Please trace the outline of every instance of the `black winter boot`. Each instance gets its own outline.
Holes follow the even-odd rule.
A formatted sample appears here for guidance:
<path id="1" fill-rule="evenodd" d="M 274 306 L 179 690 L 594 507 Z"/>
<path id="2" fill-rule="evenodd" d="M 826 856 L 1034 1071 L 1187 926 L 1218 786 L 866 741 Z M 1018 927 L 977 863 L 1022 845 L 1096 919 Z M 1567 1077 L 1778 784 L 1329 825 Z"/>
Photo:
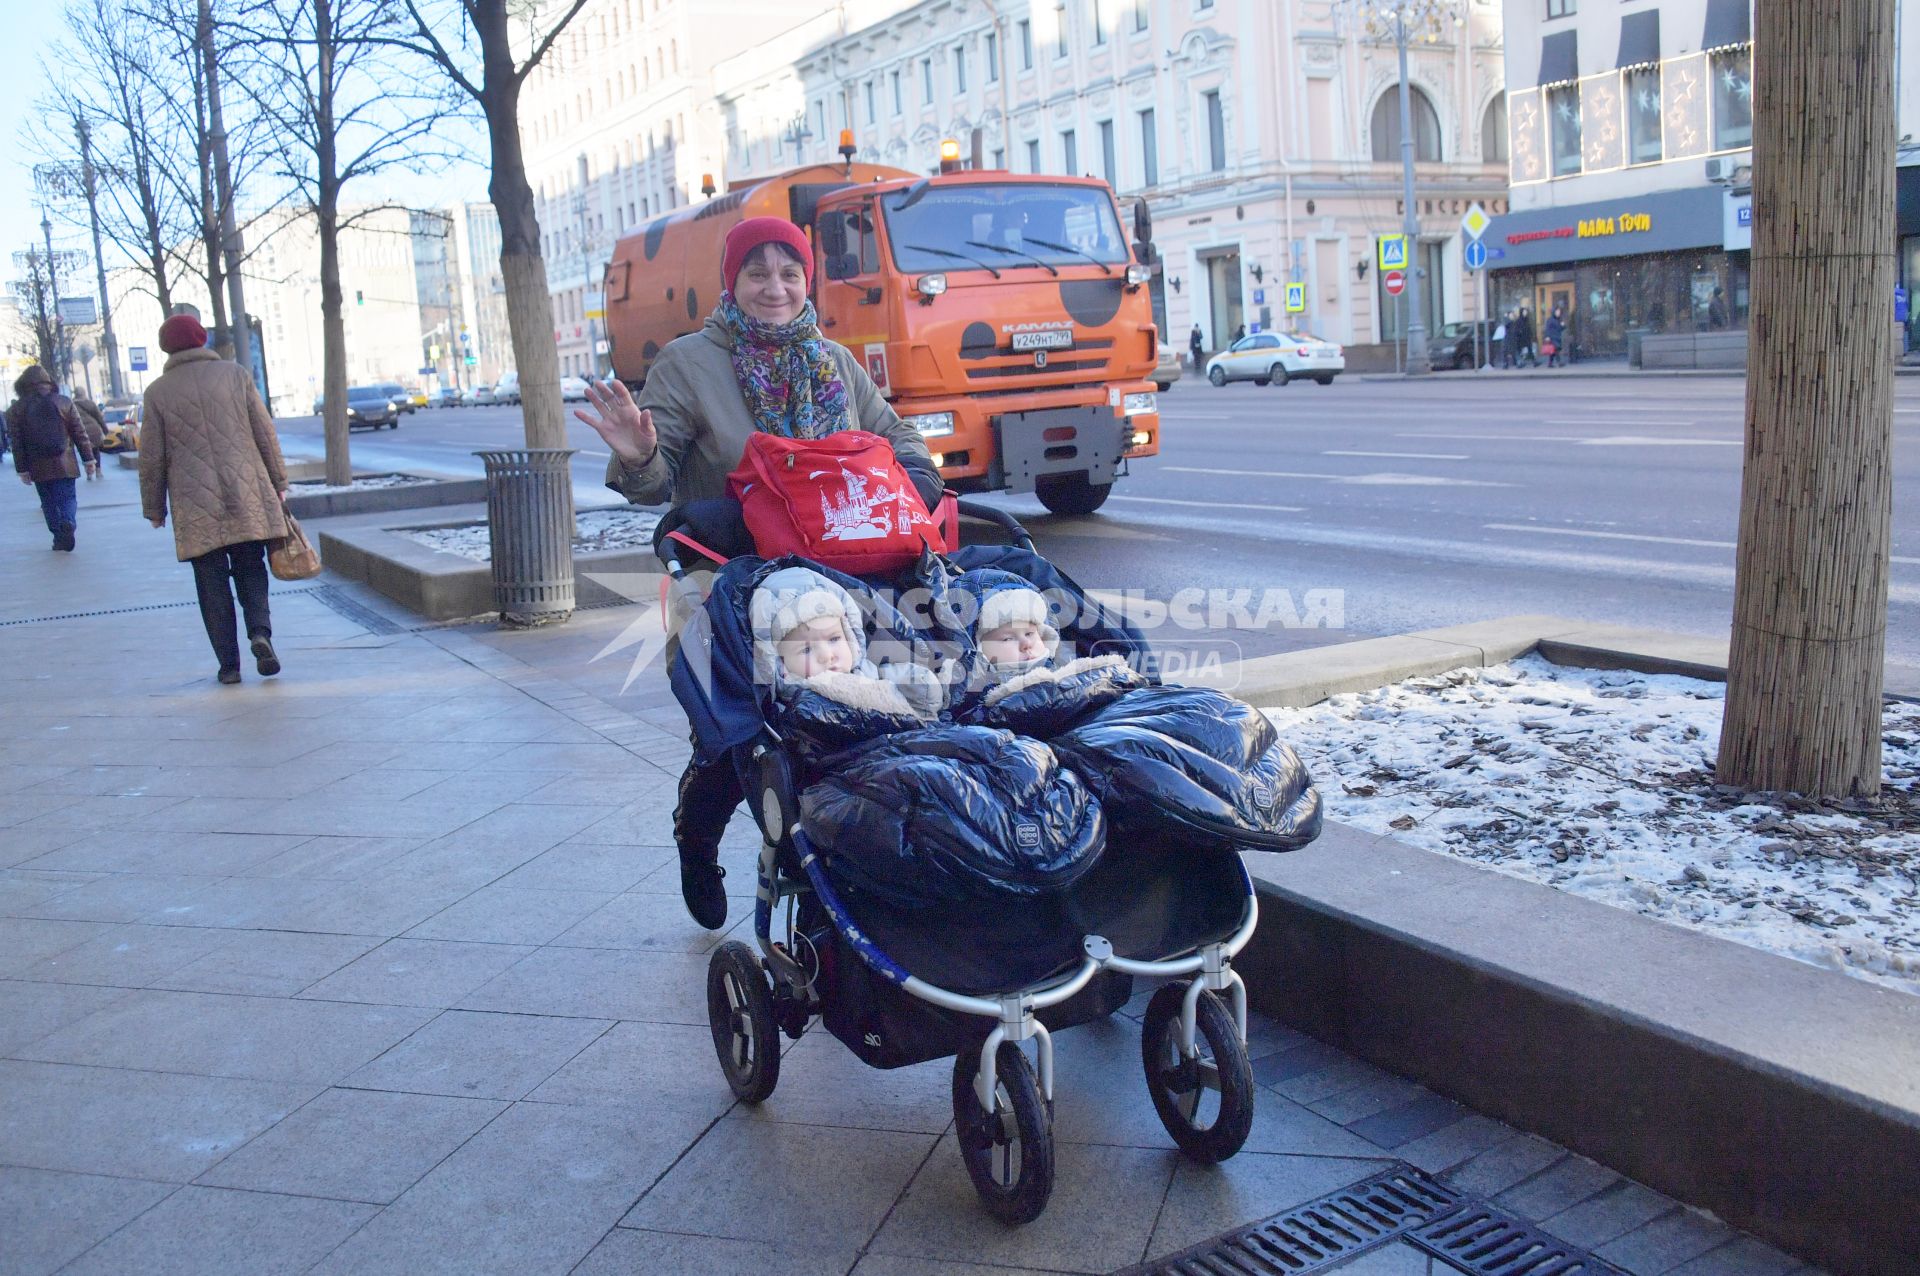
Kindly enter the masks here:
<path id="1" fill-rule="evenodd" d="M 723 759 L 707 765 L 690 760 L 679 786 L 679 799 L 674 815 L 674 836 L 680 860 L 683 897 L 690 915 L 703 929 L 718 930 L 726 924 L 727 900 L 722 880 L 725 871 L 717 864 L 720 838 L 743 795 L 730 761 Z"/>

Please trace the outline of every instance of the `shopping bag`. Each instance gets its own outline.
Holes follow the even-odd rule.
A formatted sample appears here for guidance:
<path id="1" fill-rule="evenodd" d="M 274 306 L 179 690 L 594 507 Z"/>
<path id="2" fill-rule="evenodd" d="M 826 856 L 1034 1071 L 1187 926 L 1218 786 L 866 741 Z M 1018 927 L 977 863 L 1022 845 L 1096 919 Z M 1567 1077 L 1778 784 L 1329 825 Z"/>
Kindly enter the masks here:
<path id="1" fill-rule="evenodd" d="M 306 580 L 318 575 L 322 569 L 319 555 L 310 544 L 297 520 L 290 513 L 285 515 L 288 534 L 269 542 L 269 566 L 273 577 L 283 581 Z"/>

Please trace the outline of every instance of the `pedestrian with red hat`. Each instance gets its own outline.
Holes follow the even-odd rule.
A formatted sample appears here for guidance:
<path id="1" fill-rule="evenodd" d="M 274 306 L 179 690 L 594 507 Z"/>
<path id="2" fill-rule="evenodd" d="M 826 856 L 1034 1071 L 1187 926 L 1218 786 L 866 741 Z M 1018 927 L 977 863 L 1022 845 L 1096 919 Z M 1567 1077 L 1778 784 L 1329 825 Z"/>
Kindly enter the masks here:
<path id="1" fill-rule="evenodd" d="M 670 504 L 669 525 L 692 504 L 726 497 L 726 476 L 740 464 L 749 438 L 759 431 L 803 440 L 855 428 L 887 438 L 929 510 L 938 506 L 943 486 L 919 431 L 900 420 L 854 354 L 822 334 L 810 294 L 813 281 L 813 248 L 800 228 L 780 217 L 755 217 L 737 223 L 724 239 L 719 302 L 701 329 L 668 343 L 652 364 L 638 402 L 620 381 L 588 385 L 592 408 L 575 415 L 601 435 L 611 451 L 607 485 L 638 505 Z M 675 824 L 684 898 L 696 922 L 715 930 L 724 925 L 727 906 L 717 859 L 720 837 L 743 792 L 727 760 L 705 765 L 695 758 L 682 778 Z"/>
<path id="2" fill-rule="evenodd" d="M 145 390 L 140 452 L 143 512 L 155 528 L 164 527 L 171 514 L 178 559 L 192 564 L 203 623 L 218 660 L 217 681 L 230 684 L 241 682 L 241 653 L 236 631 L 235 594 L 259 675 L 279 674 L 282 665 L 272 644 L 268 594 L 267 542 L 287 534 L 287 477 L 273 421 L 247 372 L 207 347 L 207 331 L 193 315 L 176 314 L 160 327 L 158 345 L 168 356 L 161 375 Z"/>

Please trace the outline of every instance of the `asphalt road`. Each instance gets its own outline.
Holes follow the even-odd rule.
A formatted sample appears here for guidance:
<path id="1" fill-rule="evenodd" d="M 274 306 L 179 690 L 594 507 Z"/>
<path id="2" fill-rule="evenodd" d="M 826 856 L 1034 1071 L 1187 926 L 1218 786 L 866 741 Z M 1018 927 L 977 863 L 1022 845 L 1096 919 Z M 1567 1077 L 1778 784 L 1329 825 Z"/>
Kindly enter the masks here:
<path id="1" fill-rule="evenodd" d="M 1731 612 L 1745 383 L 1735 378 L 1576 378 L 1527 370 L 1496 374 L 1448 373 L 1417 383 L 1344 378 L 1331 387 L 1177 384 L 1163 399 L 1164 439 L 1160 456 L 1136 464 L 1098 515 L 1077 519 L 1049 517 L 1031 497 L 993 497 L 1028 523 L 1042 551 L 1085 585 L 1165 600 L 1192 589 L 1212 638 L 1229 637 L 1245 655 L 1536 611 L 1701 634 L 1725 634 Z M 1920 379 L 1901 378 L 1896 392 L 1894 546 L 1888 659 L 1920 665 Z M 517 442 L 518 411 L 496 408 L 416 412 L 397 430 L 353 435 L 356 465 L 478 469 L 471 449 Z M 597 500 L 605 449 L 576 423 L 576 490 Z M 318 448 L 318 421 L 282 420 L 291 449 Z"/>

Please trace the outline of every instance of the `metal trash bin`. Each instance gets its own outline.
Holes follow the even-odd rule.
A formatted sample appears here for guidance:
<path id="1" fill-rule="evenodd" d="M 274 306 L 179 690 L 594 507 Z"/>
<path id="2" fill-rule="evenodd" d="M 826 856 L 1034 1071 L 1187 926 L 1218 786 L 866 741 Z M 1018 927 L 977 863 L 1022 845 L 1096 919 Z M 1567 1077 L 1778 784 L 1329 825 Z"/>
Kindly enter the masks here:
<path id="1" fill-rule="evenodd" d="M 568 620 L 576 604 L 571 544 L 575 528 L 570 466 L 573 449 L 477 450 L 486 470 L 492 575 L 502 624 L 523 628 Z"/>

